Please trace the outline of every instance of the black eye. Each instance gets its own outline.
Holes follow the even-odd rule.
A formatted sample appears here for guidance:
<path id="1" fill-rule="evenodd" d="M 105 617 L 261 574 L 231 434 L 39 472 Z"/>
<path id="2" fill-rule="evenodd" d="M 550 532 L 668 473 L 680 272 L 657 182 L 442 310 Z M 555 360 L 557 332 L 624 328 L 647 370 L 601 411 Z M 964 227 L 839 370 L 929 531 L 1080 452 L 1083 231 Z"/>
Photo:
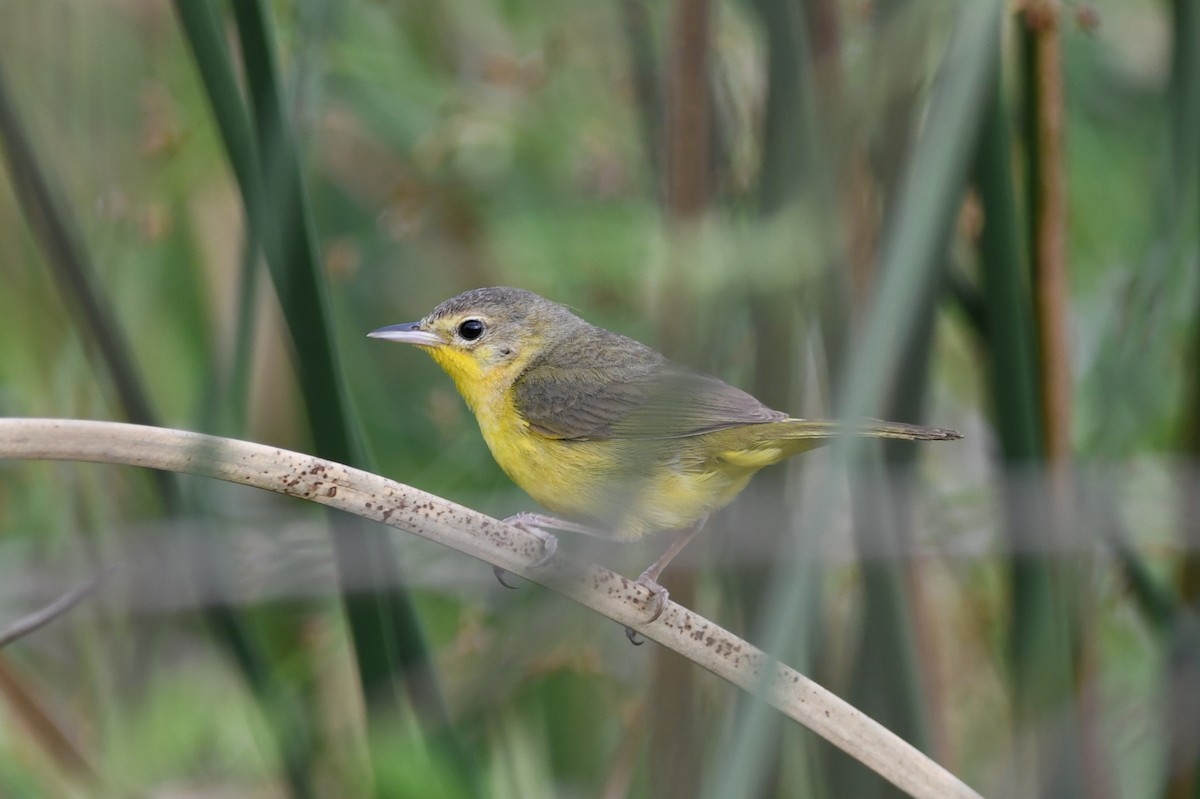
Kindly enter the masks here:
<path id="1" fill-rule="evenodd" d="M 485 328 L 484 324 L 481 320 L 472 318 L 464 321 L 458 326 L 458 334 L 464 339 L 470 341 L 479 338 L 483 333 Z"/>

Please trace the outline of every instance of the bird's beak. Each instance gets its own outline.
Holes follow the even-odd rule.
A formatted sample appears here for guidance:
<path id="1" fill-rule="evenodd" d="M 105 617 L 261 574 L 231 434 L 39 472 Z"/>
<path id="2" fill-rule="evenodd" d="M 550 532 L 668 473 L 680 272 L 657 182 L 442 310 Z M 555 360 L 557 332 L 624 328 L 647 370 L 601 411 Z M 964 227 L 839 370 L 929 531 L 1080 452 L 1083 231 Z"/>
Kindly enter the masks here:
<path id="1" fill-rule="evenodd" d="M 380 328 L 370 332 L 368 337 L 428 347 L 434 347 L 444 344 L 443 340 L 435 334 L 419 329 L 419 323 L 401 323 Z"/>

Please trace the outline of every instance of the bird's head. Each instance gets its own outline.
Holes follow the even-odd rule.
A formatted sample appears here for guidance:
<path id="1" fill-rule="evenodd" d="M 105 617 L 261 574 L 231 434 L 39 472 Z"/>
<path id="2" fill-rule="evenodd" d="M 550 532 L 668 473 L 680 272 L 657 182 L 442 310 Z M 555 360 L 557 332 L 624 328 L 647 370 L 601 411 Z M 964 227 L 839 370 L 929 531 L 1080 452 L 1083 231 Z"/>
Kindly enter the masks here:
<path id="1" fill-rule="evenodd" d="M 473 407 L 483 394 L 510 385 L 524 368 L 559 337 L 567 335 L 578 325 L 586 324 L 564 307 L 526 290 L 504 287 L 491 287 L 471 290 L 443 302 L 418 322 L 391 325 L 371 332 L 370 337 L 412 344 L 422 348 L 451 376 L 459 390 Z"/>

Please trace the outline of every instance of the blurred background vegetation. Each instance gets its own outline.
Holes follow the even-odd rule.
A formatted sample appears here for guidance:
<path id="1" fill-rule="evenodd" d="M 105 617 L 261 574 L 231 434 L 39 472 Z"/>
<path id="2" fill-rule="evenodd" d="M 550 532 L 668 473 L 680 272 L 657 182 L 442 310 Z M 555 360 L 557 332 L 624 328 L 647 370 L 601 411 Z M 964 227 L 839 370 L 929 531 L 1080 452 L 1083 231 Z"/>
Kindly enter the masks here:
<path id="1" fill-rule="evenodd" d="M 1200 797 L 1200 289 L 1196 281 L 1200 169 L 1200 5 L 1194 0 L 1002 3 L 913 0 L 426 1 L 98 1 L 0 4 L 0 414 L 136 420 L 278 444 L 362 466 L 498 516 L 531 506 L 496 467 L 450 382 L 421 353 L 364 339 L 375 326 L 417 319 L 440 300 L 471 287 L 506 283 L 535 290 L 800 415 L 869 414 L 959 428 L 966 441 L 842 457 L 820 452 L 762 475 L 666 575 L 673 597 L 782 657 L 919 746 L 987 796 Z M 732 688 L 669 654 L 628 647 L 619 628 L 531 585 L 506 592 L 484 564 L 271 495 L 104 466 L 0 462 L 0 629 L 112 566 L 101 590 L 61 620 L 0 650 L 0 795 L 7 797 L 558 796 L 889 796 L 894 791 L 805 731 L 768 720 Z M 662 542 L 612 548 L 565 537 L 564 547 L 636 575 Z"/>

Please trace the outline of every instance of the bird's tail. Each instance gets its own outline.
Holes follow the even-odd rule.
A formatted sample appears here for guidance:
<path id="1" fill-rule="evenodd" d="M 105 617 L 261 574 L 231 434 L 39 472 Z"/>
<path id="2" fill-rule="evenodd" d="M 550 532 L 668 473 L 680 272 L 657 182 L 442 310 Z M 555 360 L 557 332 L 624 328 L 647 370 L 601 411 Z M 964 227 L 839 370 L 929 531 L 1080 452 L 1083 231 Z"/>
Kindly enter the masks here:
<path id="1" fill-rule="evenodd" d="M 950 429 L 876 420 L 847 421 L 809 420 L 792 418 L 773 424 L 780 439 L 788 440 L 803 440 L 824 441 L 842 435 L 850 435 L 873 438 L 914 441 L 933 440 L 954 440 L 963 437 L 957 432 Z"/>
<path id="2" fill-rule="evenodd" d="M 950 440 L 962 438 L 955 430 L 875 420 L 847 421 L 812 420 L 790 418 L 775 422 L 745 425 L 714 434 L 725 437 L 719 459 L 728 464 L 751 470 L 756 470 L 790 457 L 822 446 L 840 435 L 911 441 L 926 440 Z"/>
<path id="3" fill-rule="evenodd" d="M 882 439 L 913 441 L 960 439 L 961 435 L 954 430 L 903 423 L 874 420 L 844 421 L 814 420 L 793 418 L 740 428 L 753 436 L 749 443 L 743 436 L 741 443 L 748 451 L 775 450 L 774 458 L 782 459 L 823 446 L 836 437 L 844 435 Z"/>

